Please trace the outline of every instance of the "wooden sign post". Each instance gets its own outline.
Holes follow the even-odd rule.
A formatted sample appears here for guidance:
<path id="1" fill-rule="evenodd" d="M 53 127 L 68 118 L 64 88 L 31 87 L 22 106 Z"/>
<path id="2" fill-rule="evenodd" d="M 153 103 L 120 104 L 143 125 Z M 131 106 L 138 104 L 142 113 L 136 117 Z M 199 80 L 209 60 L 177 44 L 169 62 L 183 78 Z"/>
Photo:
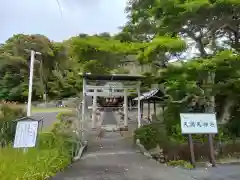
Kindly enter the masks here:
<path id="1" fill-rule="evenodd" d="M 193 166 L 195 167 L 196 163 L 195 162 L 194 148 L 193 145 L 192 134 L 208 134 L 212 137 L 213 134 L 217 134 L 218 132 L 216 117 L 215 113 L 182 113 L 180 114 L 181 122 L 181 128 L 182 134 L 188 134 L 189 145 L 191 156 L 191 161 Z M 210 157 L 210 161 L 215 167 L 215 159 L 214 154 L 213 141 L 209 142 L 210 146 L 210 150 L 211 154 Z"/>
<path id="2" fill-rule="evenodd" d="M 191 163 L 195 169 L 196 166 L 196 163 L 194 150 L 194 146 L 192 136 L 191 134 L 188 134 L 188 144 L 190 151 L 191 159 Z"/>

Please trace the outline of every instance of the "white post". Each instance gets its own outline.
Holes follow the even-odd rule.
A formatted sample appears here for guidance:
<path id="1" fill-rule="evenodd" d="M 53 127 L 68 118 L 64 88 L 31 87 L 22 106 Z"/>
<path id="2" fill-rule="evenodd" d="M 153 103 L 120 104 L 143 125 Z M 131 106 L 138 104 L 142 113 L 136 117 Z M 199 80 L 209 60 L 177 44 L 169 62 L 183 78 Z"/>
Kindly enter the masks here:
<path id="1" fill-rule="evenodd" d="M 81 130 L 82 134 L 81 132 L 82 136 L 81 134 L 82 138 L 82 141 L 84 141 L 84 130 L 85 116 L 85 103 L 86 105 L 85 101 L 86 87 L 86 80 L 83 76 L 83 82 L 82 87 L 83 85 L 82 96 L 82 113 L 81 126 Z"/>
<path id="2" fill-rule="evenodd" d="M 35 53 L 32 49 L 31 51 L 31 55 L 30 64 L 30 69 L 29 84 L 28 96 L 27 111 L 27 116 L 31 116 L 31 109 L 32 93 L 33 77 L 34 64 L 35 58 Z"/>
<path id="3" fill-rule="evenodd" d="M 96 116 L 97 102 L 97 89 L 94 89 L 94 93 L 92 107 L 92 128 L 95 129 L 96 127 Z"/>
<path id="4" fill-rule="evenodd" d="M 124 126 L 127 127 L 128 125 L 128 104 L 127 93 L 127 89 L 124 89 Z"/>
<path id="5" fill-rule="evenodd" d="M 28 94 L 27 110 L 27 116 L 30 117 L 31 115 L 32 95 L 33 78 L 34 72 L 34 66 L 35 58 L 35 54 L 42 54 L 38 52 L 36 52 L 33 50 L 29 51 L 31 52 L 30 62 L 29 77 L 29 82 L 28 89 L 29 87 Z M 24 152 L 28 151 L 27 150 L 27 148 L 24 148 Z"/>
<path id="6" fill-rule="evenodd" d="M 138 97 L 138 128 L 142 127 L 141 126 L 141 110 L 140 97 L 140 83 L 139 81 L 137 89 Z"/>

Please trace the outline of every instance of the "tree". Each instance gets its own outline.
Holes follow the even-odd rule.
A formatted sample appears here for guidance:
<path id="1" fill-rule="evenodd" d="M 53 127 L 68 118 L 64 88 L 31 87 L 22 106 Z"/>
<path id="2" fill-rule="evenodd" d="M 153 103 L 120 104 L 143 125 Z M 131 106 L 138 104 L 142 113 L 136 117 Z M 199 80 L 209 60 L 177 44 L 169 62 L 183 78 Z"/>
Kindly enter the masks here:
<path id="1" fill-rule="evenodd" d="M 132 34 L 133 37 L 138 37 L 139 40 L 146 41 L 152 41 L 153 38 L 159 35 L 168 35 L 174 37 L 180 37 L 186 40 L 187 44 L 192 43 L 198 51 L 199 53 L 194 55 L 204 59 L 204 64 L 211 63 L 216 54 L 224 50 L 229 49 L 236 53 L 239 52 L 239 22 L 239 13 L 240 3 L 235 0 L 193 0 L 189 1 L 185 0 L 157 0 L 145 1 L 129 0 L 127 9 L 129 21 L 124 30 Z M 224 72 L 224 78 L 221 77 L 222 82 L 228 82 L 231 84 L 226 78 L 232 76 L 230 72 L 226 72 L 230 69 L 224 68 L 221 64 L 221 68 L 213 71 L 209 70 L 208 72 L 198 72 L 195 81 L 199 81 L 203 82 L 210 79 L 210 76 L 216 76 L 210 84 L 217 83 L 204 91 L 208 92 L 206 95 L 208 99 L 216 97 L 215 102 L 220 104 L 216 104 L 217 110 L 222 109 L 223 113 L 222 117 L 226 117 L 229 110 L 234 104 L 229 96 L 231 95 L 225 92 L 225 95 L 216 93 L 209 93 L 214 90 L 213 86 L 218 87 L 221 74 L 219 71 Z M 222 54 L 215 57 L 221 58 L 230 58 L 230 56 L 226 57 L 226 55 Z M 235 70 L 231 71 L 236 74 Z M 163 55 L 161 59 L 165 59 Z M 220 108 L 219 106 L 225 106 Z"/>
<path id="2" fill-rule="evenodd" d="M 180 35 L 187 39 L 189 38 L 196 43 L 196 47 L 199 51 L 201 56 L 205 56 L 208 54 L 205 48 L 207 47 L 214 51 L 218 51 L 218 46 L 222 47 L 226 45 L 230 45 L 230 47 L 238 51 L 239 45 L 239 13 L 240 3 L 236 0 L 193 0 L 189 1 L 185 0 L 152 0 L 148 1 L 138 0 L 129 0 L 127 9 L 129 21 L 127 25 L 124 29 L 133 33 L 133 36 L 139 36 L 144 37 L 145 40 L 150 38 L 150 39 L 159 34 L 168 34 L 172 36 Z M 226 44 L 223 42 L 219 42 L 219 38 L 223 37 L 227 39 Z M 134 32 L 128 29 L 134 29 Z"/>
<path id="3" fill-rule="evenodd" d="M 107 73 L 114 69 L 118 68 L 118 66 L 125 57 L 126 55 L 134 53 L 142 46 L 141 44 L 123 43 L 121 41 L 105 35 L 100 35 L 81 37 L 74 37 L 67 41 L 66 43 L 68 47 L 70 57 L 76 61 L 77 63 L 82 65 L 80 71 L 86 71 L 94 73 Z"/>
<path id="4" fill-rule="evenodd" d="M 0 95 L 1 99 L 19 101 L 25 101 L 28 94 L 28 80 L 29 74 L 30 54 L 27 50 L 34 50 L 42 53 L 41 56 L 36 57 L 40 62 L 35 64 L 35 72 L 33 92 L 33 99 L 39 99 L 47 89 L 46 88 L 49 81 L 49 77 L 53 75 L 52 73 L 54 69 L 65 69 L 65 65 L 64 62 L 66 58 L 64 54 L 64 49 L 62 45 L 52 43 L 45 36 L 39 35 L 28 35 L 18 34 L 20 35 L 15 35 L 7 40 L 6 43 L 1 46 L 0 60 L 1 76 L 0 80 L 1 82 L 1 88 Z"/>

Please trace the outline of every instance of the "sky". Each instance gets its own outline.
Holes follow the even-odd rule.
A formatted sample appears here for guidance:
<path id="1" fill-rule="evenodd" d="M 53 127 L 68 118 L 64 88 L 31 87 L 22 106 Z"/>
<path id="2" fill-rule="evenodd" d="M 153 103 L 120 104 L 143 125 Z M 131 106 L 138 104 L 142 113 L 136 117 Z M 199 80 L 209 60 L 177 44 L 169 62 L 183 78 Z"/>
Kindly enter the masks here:
<path id="1" fill-rule="evenodd" d="M 124 10 L 127 0 L 58 0 L 0 0 L 0 43 L 2 43 L 14 34 L 22 33 L 27 34 L 42 34 L 55 41 L 61 41 L 73 36 L 80 34 L 80 33 L 93 34 L 104 32 L 115 33 L 120 32 L 119 27 L 123 25 L 126 21 L 126 15 Z M 59 1 L 61 10 L 59 9 L 58 2 Z"/>

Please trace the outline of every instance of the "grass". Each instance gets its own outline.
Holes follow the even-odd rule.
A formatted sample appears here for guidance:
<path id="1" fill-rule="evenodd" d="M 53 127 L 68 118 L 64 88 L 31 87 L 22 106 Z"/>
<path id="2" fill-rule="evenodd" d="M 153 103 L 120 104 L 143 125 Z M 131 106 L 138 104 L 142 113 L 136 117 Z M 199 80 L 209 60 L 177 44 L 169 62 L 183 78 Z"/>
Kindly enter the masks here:
<path id="1" fill-rule="evenodd" d="M 32 113 L 52 112 L 66 112 L 74 110 L 72 109 L 74 108 L 62 107 L 53 107 L 49 108 L 45 107 L 40 107 L 32 106 L 31 109 L 32 107 L 31 111 L 32 109 Z M 18 104 L 14 106 L 16 106 L 22 108 L 26 110 L 27 108 L 27 104 Z"/>
<path id="2" fill-rule="evenodd" d="M 40 135 L 40 141 L 41 141 L 40 145 L 35 148 L 29 148 L 25 154 L 21 149 L 15 149 L 10 146 L 0 149 L 0 174 L 1 180 L 44 180 L 55 175 L 59 171 L 66 167 L 71 161 L 71 156 L 69 152 L 69 147 L 64 143 L 65 139 L 54 136 L 48 133 L 48 136 L 46 133 L 44 136 Z"/>
<path id="3" fill-rule="evenodd" d="M 65 108 L 59 108 L 61 107 L 57 108 L 58 107 L 50 108 L 46 108 L 32 107 L 32 113 L 47 112 L 63 112 L 72 111 L 72 109 L 71 108 L 67 108 L 63 107 Z"/>
<path id="4" fill-rule="evenodd" d="M 186 169 L 191 169 L 195 168 L 192 166 L 193 165 L 188 162 L 183 160 L 177 160 L 175 161 L 169 161 L 167 164 L 167 165 L 177 167 L 182 167 Z"/>
<path id="5" fill-rule="evenodd" d="M 0 127 L 3 132 L 2 133 L 3 136 L 1 140 L 5 140 L 8 145 L 2 148 L 0 146 L 0 180 L 45 180 L 54 175 L 61 170 L 71 163 L 72 156 L 74 156 L 78 148 L 77 144 L 79 140 L 71 134 L 65 132 L 69 127 L 64 125 L 65 123 L 59 121 L 55 129 L 52 128 L 45 132 L 39 132 L 37 140 L 37 144 L 35 148 L 29 148 L 25 154 L 22 149 L 16 149 L 12 147 L 12 143 L 14 135 L 13 126 L 12 120 L 21 117 L 25 116 L 25 112 L 21 110 L 27 106 L 20 105 L 10 104 L 4 104 L 0 106 Z M 41 108 L 42 112 L 50 111 L 54 111 L 56 112 L 56 108 L 53 109 L 49 108 Z M 67 110 L 64 108 L 58 108 L 57 110 L 62 111 Z M 7 126 L 4 125 L 7 121 Z M 39 108 L 34 110 L 39 110 Z"/>

